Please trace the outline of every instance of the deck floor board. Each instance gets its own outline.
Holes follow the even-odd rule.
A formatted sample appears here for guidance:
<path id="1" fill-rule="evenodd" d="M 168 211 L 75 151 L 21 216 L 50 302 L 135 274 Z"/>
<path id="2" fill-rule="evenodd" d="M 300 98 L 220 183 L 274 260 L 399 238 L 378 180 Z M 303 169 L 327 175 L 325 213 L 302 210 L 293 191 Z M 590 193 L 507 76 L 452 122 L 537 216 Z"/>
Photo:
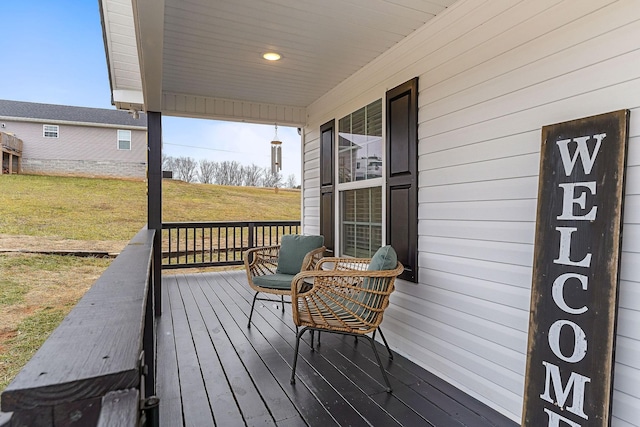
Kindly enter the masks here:
<path id="1" fill-rule="evenodd" d="M 287 303 L 283 314 L 280 301 L 257 303 L 251 328 L 246 328 L 253 293 L 247 284 L 244 271 L 163 275 L 164 311 L 158 322 L 157 367 L 157 387 L 160 398 L 160 426 L 243 426 L 276 425 L 282 427 L 348 425 L 357 426 L 512 427 L 516 424 L 399 355 L 390 361 L 385 347 L 377 343 L 377 348 L 394 390 L 392 394 L 385 393 L 382 376 L 368 341 L 335 334 L 322 334 L 320 346 L 312 352 L 308 333 L 301 343 L 295 385 L 289 383 L 295 343 L 295 326 L 291 320 L 291 307 Z"/>

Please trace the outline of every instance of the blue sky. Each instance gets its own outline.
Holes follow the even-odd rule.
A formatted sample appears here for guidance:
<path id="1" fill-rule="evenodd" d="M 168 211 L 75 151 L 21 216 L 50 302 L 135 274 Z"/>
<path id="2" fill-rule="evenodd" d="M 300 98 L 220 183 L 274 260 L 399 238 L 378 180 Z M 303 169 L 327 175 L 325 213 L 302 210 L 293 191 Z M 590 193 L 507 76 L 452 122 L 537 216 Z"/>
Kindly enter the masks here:
<path id="1" fill-rule="evenodd" d="M 100 21 L 98 0 L 10 0 L 2 2 L 2 24 L 0 28 L 0 99 L 112 109 L 107 68 Z M 164 154 L 176 157 L 185 156 L 216 161 L 235 160 L 247 165 L 252 163 L 262 167 L 270 166 L 270 142 L 276 133 L 273 125 L 256 125 L 206 120 L 188 119 L 164 116 L 163 123 Z M 283 143 L 283 180 L 293 173 L 300 184 L 300 137 L 295 128 L 278 127 L 278 137 Z"/>

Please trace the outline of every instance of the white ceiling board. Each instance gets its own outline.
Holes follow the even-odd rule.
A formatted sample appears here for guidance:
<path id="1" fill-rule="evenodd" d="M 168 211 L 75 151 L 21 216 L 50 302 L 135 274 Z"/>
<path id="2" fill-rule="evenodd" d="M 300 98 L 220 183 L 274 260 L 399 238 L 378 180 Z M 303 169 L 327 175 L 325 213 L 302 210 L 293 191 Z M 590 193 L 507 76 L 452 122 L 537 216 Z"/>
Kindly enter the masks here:
<path id="1" fill-rule="evenodd" d="M 304 108 L 412 33 L 457 0 L 163 0 L 164 8 L 153 9 L 153 0 L 133 0 L 136 7 L 135 35 L 142 61 L 145 102 L 149 99 L 148 92 L 154 91 L 155 107 L 160 93 L 205 99 L 222 99 L 261 105 Z M 121 73 L 134 71 L 128 58 L 129 38 L 108 46 L 108 54 Z M 107 37 L 117 38 L 128 35 L 117 27 L 129 23 L 123 13 L 113 14 L 113 30 Z M 276 51 L 284 57 L 273 63 L 265 61 L 261 56 L 266 51 Z M 128 0 L 102 0 L 120 11 L 127 6 Z M 135 85 L 127 74 L 120 84 Z M 171 107 L 164 102 L 161 109 L 171 115 Z M 112 89 L 117 89 L 120 82 L 112 77 Z M 147 60 L 144 52 L 153 52 Z M 158 16 L 163 16 L 162 22 L 158 23 Z M 158 25 L 148 25 L 155 20 Z"/>

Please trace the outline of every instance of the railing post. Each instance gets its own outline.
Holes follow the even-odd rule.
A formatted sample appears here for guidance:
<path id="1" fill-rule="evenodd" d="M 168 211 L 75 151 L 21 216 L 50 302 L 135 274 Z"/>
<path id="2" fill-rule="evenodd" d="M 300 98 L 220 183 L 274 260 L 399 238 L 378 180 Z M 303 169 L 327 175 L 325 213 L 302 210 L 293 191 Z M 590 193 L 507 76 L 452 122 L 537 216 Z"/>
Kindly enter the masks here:
<path id="1" fill-rule="evenodd" d="M 162 310 L 161 298 L 162 264 L 162 137 L 161 112 L 147 112 L 148 164 L 148 199 L 147 203 L 148 207 L 148 228 L 156 231 L 153 246 L 153 283 L 155 298 L 155 315 L 160 317 Z"/>
<path id="2" fill-rule="evenodd" d="M 248 245 L 247 249 L 251 249 L 255 247 L 256 246 L 255 237 L 255 223 L 253 222 L 249 222 L 248 225 Z M 253 261 L 249 259 L 248 262 L 249 262 Z"/>

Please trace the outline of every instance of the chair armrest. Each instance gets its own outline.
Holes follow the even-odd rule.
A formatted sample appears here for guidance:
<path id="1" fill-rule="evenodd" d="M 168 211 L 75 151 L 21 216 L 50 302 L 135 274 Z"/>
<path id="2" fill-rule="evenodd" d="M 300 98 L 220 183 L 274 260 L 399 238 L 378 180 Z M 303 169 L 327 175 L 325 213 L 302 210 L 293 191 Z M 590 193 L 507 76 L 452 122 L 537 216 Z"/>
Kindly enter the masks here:
<path id="1" fill-rule="evenodd" d="M 389 296 L 394 289 L 395 278 L 404 271 L 402 264 L 398 262 L 396 268 L 391 270 L 379 270 L 365 271 L 352 269 L 353 259 L 334 259 L 330 262 L 335 263 L 337 270 L 322 270 L 304 271 L 296 275 L 292 282 L 292 302 L 293 320 L 296 325 L 315 326 L 331 323 L 334 328 L 346 331 L 348 324 L 360 333 L 364 330 L 372 331 L 381 321 L 381 314 L 388 305 Z M 303 285 L 312 281 L 314 285 L 309 289 Z M 356 262 L 359 268 L 361 263 Z"/>
<path id="2" fill-rule="evenodd" d="M 371 259 L 367 258 L 356 258 L 334 257 L 325 257 L 320 260 L 316 266 L 316 270 L 361 271 L 366 271 L 370 263 Z"/>
<path id="3" fill-rule="evenodd" d="M 267 274 L 274 274 L 278 264 L 280 245 L 273 245 L 269 246 L 261 247 L 247 250 L 244 254 L 244 262 L 247 274 L 251 277 L 261 276 Z"/>
<path id="4" fill-rule="evenodd" d="M 304 258 L 301 267 L 301 271 L 314 270 L 319 262 L 323 259 L 324 252 L 326 251 L 326 247 L 322 246 L 323 247 L 318 248 L 307 253 Z"/>
<path id="5" fill-rule="evenodd" d="M 367 278 L 394 278 L 401 274 L 404 269 L 401 263 L 398 262 L 397 267 L 391 270 L 369 270 L 341 269 L 324 270 L 318 269 L 299 272 L 292 280 L 292 299 L 297 297 L 316 292 L 323 287 L 339 288 L 361 290 L 360 284 Z M 312 289 L 300 293 L 300 289 L 304 289 L 305 280 L 309 283 L 312 279 L 314 284 Z M 322 261 L 326 260 L 330 260 L 333 258 L 323 258 Z M 375 290 L 368 291 L 379 293 Z"/>

